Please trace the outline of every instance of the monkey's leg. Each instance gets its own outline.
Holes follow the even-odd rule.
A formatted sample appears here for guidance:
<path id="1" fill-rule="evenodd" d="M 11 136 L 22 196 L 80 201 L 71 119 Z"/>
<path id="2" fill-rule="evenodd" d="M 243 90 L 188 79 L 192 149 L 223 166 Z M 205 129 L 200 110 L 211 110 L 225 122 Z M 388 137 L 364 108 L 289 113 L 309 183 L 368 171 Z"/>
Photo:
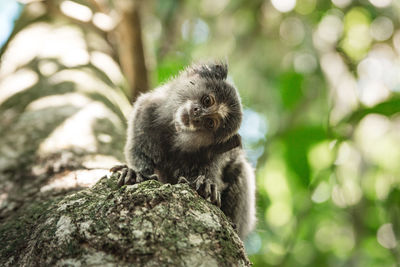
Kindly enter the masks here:
<path id="1" fill-rule="evenodd" d="M 223 180 L 227 186 L 221 193 L 221 209 L 232 221 L 236 227 L 239 236 L 243 239 L 252 229 L 255 223 L 255 180 L 254 173 L 251 168 L 249 163 L 246 161 L 233 163 L 224 170 L 224 176 Z"/>

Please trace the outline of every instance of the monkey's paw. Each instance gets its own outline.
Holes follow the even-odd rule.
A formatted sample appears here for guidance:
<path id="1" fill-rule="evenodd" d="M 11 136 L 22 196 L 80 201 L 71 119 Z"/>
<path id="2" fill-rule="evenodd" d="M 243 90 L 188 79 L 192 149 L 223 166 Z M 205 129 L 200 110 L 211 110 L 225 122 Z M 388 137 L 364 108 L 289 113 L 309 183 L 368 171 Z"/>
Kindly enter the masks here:
<path id="1" fill-rule="evenodd" d="M 195 189 L 204 199 L 209 200 L 213 204 L 219 207 L 221 206 L 221 196 L 219 191 L 217 188 L 216 184 L 212 182 L 213 181 L 209 179 L 204 176 L 205 175 L 199 175 L 194 181 L 192 185 Z"/>
<path id="2" fill-rule="evenodd" d="M 130 168 L 126 165 L 116 165 L 110 169 L 110 172 L 114 172 L 113 173 L 117 172 L 118 174 L 119 181 L 118 182 L 118 186 L 128 185 L 132 185 L 138 183 L 149 180 L 158 180 L 158 176 L 155 174 L 148 176 L 146 176 Z"/>

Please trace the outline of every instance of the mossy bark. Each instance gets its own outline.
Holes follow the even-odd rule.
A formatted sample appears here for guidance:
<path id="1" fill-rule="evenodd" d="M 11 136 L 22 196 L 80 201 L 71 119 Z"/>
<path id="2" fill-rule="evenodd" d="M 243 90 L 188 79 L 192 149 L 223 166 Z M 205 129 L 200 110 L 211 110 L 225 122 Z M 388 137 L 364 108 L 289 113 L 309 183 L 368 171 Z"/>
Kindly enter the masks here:
<path id="1" fill-rule="evenodd" d="M 104 177 L 92 188 L 76 192 L 65 196 L 57 196 L 24 204 L 16 213 L 2 221 L 0 225 L 0 266 L 7 266 L 133 266 L 246 266 L 250 265 L 244 251 L 242 243 L 221 210 L 204 200 L 185 184 L 172 185 L 168 184 L 163 185 L 156 181 L 150 181 L 130 186 L 117 187 L 116 178 L 113 174 L 110 178 Z"/>

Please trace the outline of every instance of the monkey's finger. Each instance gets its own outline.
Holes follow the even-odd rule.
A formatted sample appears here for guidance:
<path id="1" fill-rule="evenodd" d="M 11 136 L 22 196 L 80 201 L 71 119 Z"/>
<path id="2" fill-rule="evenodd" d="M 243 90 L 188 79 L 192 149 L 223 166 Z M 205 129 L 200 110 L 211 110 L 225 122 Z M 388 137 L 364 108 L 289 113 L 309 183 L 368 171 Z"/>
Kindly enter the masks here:
<path id="1" fill-rule="evenodd" d="M 159 179 L 158 175 L 157 174 L 153 174 L 148 177 L 146 177 L 148 181 L 149 180 L 154 180 L 158 181 Z"/>
<path id="2" fill-rule="evenodd" d="M 128 167 L 126 166 L 128 165 L 117 165 L 113 167 L 108 171 L 112 172 L 116 172 L 121 170 Z"/>
<path id="3" fill-rule="evenodd" d="M 202 175 L 200 176 L 198 176 L 195 182 L 195 185 L 196 191 L 199 191 L 200 187 L 204 184 L 204 178 L 206 178 Z"/>
<path id="4" fill-rule="evenodd" d="M 141 182 L 145 181 L 145 175 L 144 177 L 141 173 L 137 173 L 136 181 L 137 183 L 141 183 Z"/>
<path id="5" fill-rule="evenodd" d="M 201 196 L 206 199 L 205 188 L 205 184 L 203 179 L 199 178 L 198 177 L 196 183 L 195 181 L 196 192 Z"/>
<path id="6" fill-rule="evenodd" d="M 129 168 L 128 169 L 126 176 L 126 183 L 124 184 L 131 185 L 132 185 L 136 183 L 136 172 L 133 170 Z"/>
<path id="7" fill-rule="evenodd" d="M 197 193 L 205 199 L 207 199 L 206 190 L 205 191 L 206 184 L 202 184 L 197 192 L 199 192 Z"/>
<path id="8" fill-rule="evenodd" d="M 211 203 L 215 204 L 216 206 L 218 195 L 217 197 L 218 192 L 215 184 L 211 184 L 211 193 L 210 197 Z"/>
<path id="9" fill-rule="evenodd" d="M 185 177 L 181 176 L 180 178 L 179 176 L 178 183 L 179 184 L 189 184 L 189 182 Z"/>
<path id="10" fill-rule="evenodd" d="M 196 191 L 200 191 L 199 190 L 202 184 L 200 181 L 196 181 L 195 186 Z"/>
<path id="11" fill-rule="evenodd" d="M 208 199 L 207 198 L 211 195 L 211 183 L 207 180 L 204 184 L 204 198 Z"/>
<path id="12" fill-rule="evenodd" d="M 220 208 L 221 206 L 221 195 L 218 191 L 217 194 L 216 206 Z"/>
<path id="13" fill-rule="evenodd" d="M 119 176 L 120 180 L 119 178 L 118 186 L 123 186 L 125 184 L 125 180 L 128 170 L 129 169 L 123 169 L 121 174 Z"/>
<path id="14" fill-rule="evenodd" d="M 118 187 L 120 187 L 124 185 L 125 177 L 121 177 L 121 174 L 119 173 L 117 173 L 118 179 Z"/>

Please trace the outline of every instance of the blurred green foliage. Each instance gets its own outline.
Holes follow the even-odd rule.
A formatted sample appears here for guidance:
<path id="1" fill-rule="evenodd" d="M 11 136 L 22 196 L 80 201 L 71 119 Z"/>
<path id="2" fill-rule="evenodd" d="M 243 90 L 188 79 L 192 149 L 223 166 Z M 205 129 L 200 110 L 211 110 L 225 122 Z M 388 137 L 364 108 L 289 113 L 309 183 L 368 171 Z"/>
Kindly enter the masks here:
<path id="1" fill-rule="evenodd" d="M 309 0 L 289 1 L 223 1 L 217 5 L 212 1 L 187 1 L 175 14 L 183 24 L 191 23 L 192 30 L 196 32 L 196 20 L 203 20 L 209 29 L 207 38 L 190 35 L 186 38 L 183 30 L 167 57 L 157 57 L 158 82 L 175 73 L 191 60 L 228 57 L 231 76 L 240 91 L 245 108 L 255 110 L 268 126 L 265 139 L 247 141 L 247 147 L 253 149 L 261 145 L 265 152 L 257 161 L 258 215 L 258 228 L 249 238 L 246 243 L 250 257 L 255 266 L 394 266 L 399 263 L 399 199 L 396 198 L 400 180 L 400 143 L 399 60 L 399 18 L 400 4 L 396 2 L 380 3 L 364 1 L 321 1 Z M 385 157 L 393 157 L 393 166 L 385 167 Z M 290 7 L 287 12 L 279 12 L 286 5 Z M 175 31 L 182 30 L 180 23 Z"/>
<path id="2" fill-rule="evenodd" d="M 145 50 L 153 87 L 163 83 L 194 60 L 228 59 L 231 79 L 239 89 L 245 110 L 242 133 L 246 147 L 256 163 L 258 226 L 246 241 L 247 250 L 255 266 L 397 266 L 400 261 L 400 166 L 400 3 L 396 0 L 273 0 L 240 0 L 202 1 L 156 0 L 143 3 L 142 13 Z"/>

